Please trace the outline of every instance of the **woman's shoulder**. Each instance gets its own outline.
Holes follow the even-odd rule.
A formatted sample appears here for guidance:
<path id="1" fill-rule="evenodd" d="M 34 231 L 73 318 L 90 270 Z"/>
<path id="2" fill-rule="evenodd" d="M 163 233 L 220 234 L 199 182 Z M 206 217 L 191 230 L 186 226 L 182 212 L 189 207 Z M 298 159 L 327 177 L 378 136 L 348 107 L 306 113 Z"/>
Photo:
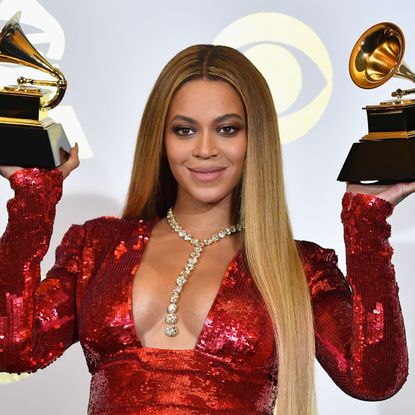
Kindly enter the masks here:
<path id="1" fill-rule="evenodd" d="M 153 220 L 145 220 L 140 218 L 126 219 L 121 217 L 113 216 L 101 216 L 86 221 L 82 226 L 88 231 L 91 232 L 103 231 L 107 230 L 109 231 L 124 230 L 140 228 L 144 230 L 150 228 L 152 224 Z"/>
<path id="2" fill-rule="evenodd" d="M 68 252 L 79 249 L 88 257 L 94 256 L 95 260 L 99 264 L 99 258 L 103 258 L 109 251 L 118 252 L 119 249 L 129 249 L 130 247 L 136 249 L 137 242 L 148 235 L 151 230 L 153 221 L 147 221 L 140 219 L 125 219 L 113 216 L 103 216 L 88 220 L 82 224 L 75 224 L 70 227 L 65 234 L 58 248 L 63 252 Z"/>

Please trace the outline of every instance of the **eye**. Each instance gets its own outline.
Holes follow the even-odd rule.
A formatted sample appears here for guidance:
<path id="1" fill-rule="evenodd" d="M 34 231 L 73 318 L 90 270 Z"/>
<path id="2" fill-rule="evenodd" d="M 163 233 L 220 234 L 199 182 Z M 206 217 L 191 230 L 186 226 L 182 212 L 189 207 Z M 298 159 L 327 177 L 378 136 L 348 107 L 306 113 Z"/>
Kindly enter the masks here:
<path id="1" fill-rule="evenodd" d="M 195 132 L 191 127 L 185 126 L 174 126 L 173 128 L 173 132 L 177 135 L 185 137 L 194 134 Z"/>
<path id="2" fill-rule="evenodd" d="M 239 130 L 239 128 L 235 126 L 229 125 L 224 125 L 226 126 L 221 126 L 218 130 L 219 133 L 226 136 L 231 136 L 236 134 Z"/>

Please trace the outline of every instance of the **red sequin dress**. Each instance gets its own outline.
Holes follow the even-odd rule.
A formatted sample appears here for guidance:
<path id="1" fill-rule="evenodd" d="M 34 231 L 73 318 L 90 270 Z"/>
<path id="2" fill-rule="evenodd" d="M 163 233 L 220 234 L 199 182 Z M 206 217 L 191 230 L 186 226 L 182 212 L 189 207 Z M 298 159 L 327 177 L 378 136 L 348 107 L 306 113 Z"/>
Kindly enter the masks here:
<path id="1" fill-rule="evenodd" d="M 163 414 L 271 414 L 275 404 L 277 367 L 271 320 L 241 253 L 232 259 L 223 278 L 219 291 L 206 319 L 195 348 L 190 350 L 170 350 L 142 347 L 136 332 L 132 312 L 132 282 L 156 219 L 150 222 L 102 217 L 69 229 L 56 253 L 56 262 L 44 281 L 40 281 L 40 263 L 48 248 L 57 203 L 61 195 L 62 176 L 57 170 L 46 172 L 30 169 L 14 173 L 10 180 L 16 196 L 8 202 L 9 223 L 0 243 L 0 371 L 17 372 L 33 372 L 50 364 L 75 342 L 80 341 L 92 376 L 88 415 Z M 346 280 L 337 267 L 335 253 L 310 242 L 297 242 L 303 260 L 314 310 L 317 358 L 339 387 L 352 396 L 368 400 L 384 399 L 396 393 L 405 381 L 408 367 L 405 334 L 391 258 L 392 250 L 388 242 L 390 227 L 385 220 L 392 212 L 391 204 L 375 197 L 345 193 L 342 216 L 345 229 L 348 275 Z"/>

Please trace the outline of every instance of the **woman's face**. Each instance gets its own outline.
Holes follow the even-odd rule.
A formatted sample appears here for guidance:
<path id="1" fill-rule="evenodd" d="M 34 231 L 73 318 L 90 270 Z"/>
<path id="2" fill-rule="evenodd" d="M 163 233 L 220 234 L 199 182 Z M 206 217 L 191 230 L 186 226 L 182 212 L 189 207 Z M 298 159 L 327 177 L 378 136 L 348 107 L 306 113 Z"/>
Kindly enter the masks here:
<path id="1" fill-rule="evenodd" d="M 165 148 L 169 164 L 178 186 L 178 198 L 183 197 L 199 203 L 218 203 L 226 200 L 230 203 L 233 189 L 239 184 L 242 175 L 247 145 L 246 122 L 243 105 L 236 91 L 225 81 L 193 80 L 184 84 L 175 94 L 171 102 L 166 122 L 165 135 Z"/>

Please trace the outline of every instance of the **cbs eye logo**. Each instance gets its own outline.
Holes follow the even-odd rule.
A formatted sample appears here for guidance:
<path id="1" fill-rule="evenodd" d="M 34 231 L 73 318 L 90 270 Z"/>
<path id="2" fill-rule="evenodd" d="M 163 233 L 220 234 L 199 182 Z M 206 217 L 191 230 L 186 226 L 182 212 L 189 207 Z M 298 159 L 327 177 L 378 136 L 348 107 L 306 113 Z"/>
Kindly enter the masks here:
<path id="1" fill-rule="evenodd" d="M 317 34 L 301 21 L 287 15 L 269 12 L 252 14 L 239 19 L 230 24 L 214 39 L 213 43 L 230 46 L 239 50 L 254 63 L 266 79 L 270 88 L 279 117 L 279 126 L 282 143 L 286 143 L 296 140 L 304 135 L 315 126 L 327 108 L 332 89 L 332 67 L 328 51 Z"/>

